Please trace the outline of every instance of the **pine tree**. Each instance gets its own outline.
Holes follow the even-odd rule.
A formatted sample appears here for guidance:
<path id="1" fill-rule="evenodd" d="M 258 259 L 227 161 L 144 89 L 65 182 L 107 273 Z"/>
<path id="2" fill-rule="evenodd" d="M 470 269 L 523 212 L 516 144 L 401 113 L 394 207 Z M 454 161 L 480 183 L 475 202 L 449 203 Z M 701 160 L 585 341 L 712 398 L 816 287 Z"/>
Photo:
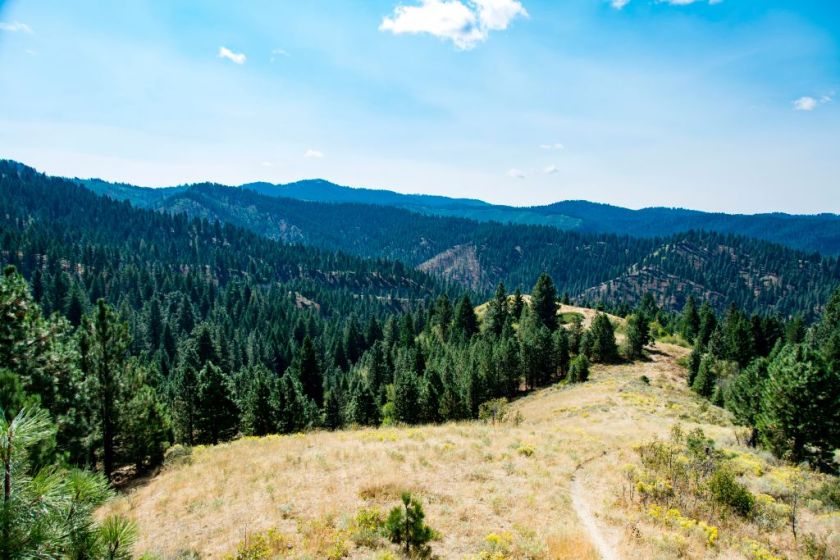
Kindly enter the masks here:
<path id="1" fill-rule="evenodd" d="M 330 430 L 335 430 L 341 428 L 344 423 L 342 408 L 343 410 L 343 405 L 339 391 L 335 388 L 326 393 L 324 408 L 324 426 Z"/>
<path id="2" fill-rule="evenodd" d="M 557 368 L 562 376 L 567 376 L 570 364 L 570 349 L 568 332 L 564 329 L 560 328 L 554 334 L 554 344 Z"/>
<path id="3" fill-rule="evenodd" d="M 97 422 L 101 430 L 103 472 L 110 482 L 116 465 L 115 460 L 115 440 L 119 426 L 118 409 L 118 402 L 122 396 L 128 349 L 131 343 L 127 325 L 119 321 L 113 309 L 100 299 L 93 314 L 85 317 L 82 328 L 81 361 L 83 370 L 95 385 Z"/>
<path id="4" fill-rule="evenodd" d="M 435 537 L 435 531 L 425 524 L 425 516 L 421 504 L 408 493 L 403 493 L 401 498 L 403 503 L 403 508 L 398 506 L 391 510 L 385 524 L 391 541 L 396 544 L 404 547 L 405 555 L 410 558 L 416 556 L 425 557 L 430 555 L 427 543 Z"/>
<path id="5" fill-rule="evenodd" d="M 323 402 L 323 375 L 314 344 L 309 336 L 306 336 L 296 354 L 293 362 L 292 369 L 303 387 L 303 391 L 306 396 L 311 399 L 320 407 Z"/>
<path id="6" fill-rule="evenodd" d="M 697 309 L 696 302 L 693 295 L 689 295 L 683 308 L 680 320 L 680 334 L 689 342 L 693 343 L 699 332 L 700 328 L 700 316 Z"/>
<path id="7" fill-rule="evenodd" d="M 647 321 L 643 315 L 631 315 L 627 317 L 626 338 L 624 348 L 624 352 L 628 360 L 635 360 L 642 357 L 644 347 L 649 343 L 649 331 Z"/>
<path id="8" fill-rule="evenodd" d="M 234 435 L 237 425 L 238 410 L 230 396 L 228 380 L 222 370 L 211 361 L 207 361 L 198 373 L 196 384 L 196 397 L 195 426 L 197 433 L 196 439 L 197 443 L 206 443 L 215 444 Z"/>
<path id="9" fill-rule="evenodd" d="M 486 331 L 496 336 L 500 336 L 508 317 L 508 307 L 507 296 L 504 283 L 499 283 L 496 289 L 494 296 L 490 301 L 484 319 L 484 324 Z"/>
<path id="10" fill-rule="evenodd" d="M 698 373 L 702 359 L 703 353 L 698 339 L 693 348 L 688 360 L 688 374 L 687 383 L 689 387 L 692 387 Z"/>
<path id="11" fill-rule="evenodd" d="M 273 401 L 274 374 L 261 365 L 256 365 L 239 372 L 238 377 L 242 380 L 243 386 L 241 390 L 242 397 L 239 406 L 241 413 L 241 430 L 245 435 L 262 436 L 274 432 L 276 428 L 276 412 Z"/>
<path id="12" fill-rule="evenodd" d="M 349 407 L 348 415 L 350 423 L 366 426 L 375 426 L 380 424 L 380 414 L 374 393 L 369 385 L 361 381 L 354 384 Z"/>
<path id="13" fill-rule="evenodd" d="M 471 301 L 467 294 L 464 294 L 456 306 L 453 319 L 451 337 L 458 341 L 469 341 L 478 331 L 478 320 Z"/>
<path id="14" fill-rule="evenodd" d="M 411 365 L 412 357 L 403 352 L 399 358 L 395 374 L 394 387 L 394 411 L 396 420 L 408 424 L 414 424 L 418 422 L 419 416 L 419 385 L 416 373 Z"/>
<path id="15" fill-rule="evenodd" d="M 697 338 L 700 342 L 701 346 L 705 348 L 717 326 L 717 318 L 713 309 L 708 301 L 704 301 L 700 308 L 699 314 L 700 320 Z"/>
<path id="16" fill-rule="evenodd" d="M 710 354 L 705 354 L 701 360 L 698 372 L 692 384 L 692 389 L 700 395 L 708 398 L 711 397 L 717 384 L 717 373 L 715 369 L 715 358 Z"/>
<path id="17" fill-rule="evenodd" d="M 525 306 L 521 291 L 518 286 L 515 290 L 509 311 L 511 316 L 515 322 L 520 321 L 524 307 Z"/>
<path id="18" fill-rule="evenodd" d="M 552 332 L 556 330 L 558 325 L 557 316 L 557 292 L 551 277 L 547 274 L 543 272 L 538 279 L 532 291 L 532 299 L 531 306 L 537 320 L 540 325 L 544 326 Z"/>
<path id="19" fill-rule="evenodd" d="M 576 383 L 586 382 L 589 377 L 589 361 L 585 354 L 580 354 L 571 362 L 569 374 L 569 381 Z"/>
<path id="20" fill-rule="evenodd" d="M 592 345 L 589 354 L 594 362 L 605 363 L 612 363 L 616 361 L 618 357 L 618 353 L 613 326 L 607 315 L 602 313 L 598 313 L 593 320 L 590 330 Z"/>
<path id="21" fill-rule="evenodd" d="M 762 391 L 761 410 L 757 418 L 757 427 L 765 444 L 779 456 L 790 458 L 793 462 L 808 461 L 814 466 L 826 470 L 836 470 L 836 464 L 833 460 L 834 450 L 840 447 L 840 371 L 828 369 L 819 353 L 805 345 L 794 345 L 788 344 L 768 365 L 767 378 Z"/>

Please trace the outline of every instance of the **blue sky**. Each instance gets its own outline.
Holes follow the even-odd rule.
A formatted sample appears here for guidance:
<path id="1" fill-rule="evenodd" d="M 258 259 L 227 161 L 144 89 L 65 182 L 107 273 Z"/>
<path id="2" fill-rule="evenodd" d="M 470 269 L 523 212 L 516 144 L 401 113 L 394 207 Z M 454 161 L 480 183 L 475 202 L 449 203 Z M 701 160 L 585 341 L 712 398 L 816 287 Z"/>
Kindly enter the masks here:
<path id="1" fill-rule="evenodd" d="M 52 174 L 103 178 L 153 186 L 208 180 L 231 184 L 260 180 L 281 182 L 319 176 L 342 184 L 481 198 L 494 202 L 523 205 L 584 198 L 632 207 L 659 205 L 737 212 L 840 212 L 840 3 L 830 0 L 482 0 L 208 1 L 0 1 L 0 157 L 17 159 Z"/>

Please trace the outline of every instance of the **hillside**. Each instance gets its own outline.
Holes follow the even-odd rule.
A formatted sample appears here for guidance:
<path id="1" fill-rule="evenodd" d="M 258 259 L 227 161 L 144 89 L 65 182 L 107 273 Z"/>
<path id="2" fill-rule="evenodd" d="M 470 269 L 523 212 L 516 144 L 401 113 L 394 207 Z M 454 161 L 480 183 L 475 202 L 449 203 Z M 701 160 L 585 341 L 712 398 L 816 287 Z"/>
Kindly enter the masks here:
<path id="1" fill-rule="evenodd" d="M 490 204 L 479 200 L 451 198 L 442 196 L 403 194 L 387 190 L 345 187 L 323 180 L 308 180 L 285 184 L 255 183 L 245 184 L 240 188 L 268 196 L 315 202 L 369 204 L 400 208 L 424 215 L 464 218 L 476 221 L 550 226 L 561 230 L 634 236 L 648 238 L 661 237 L 696 230 L 753 237 L 808 252 L 819 252 L 826 255 L 840 255 L 840 216 L 828 213 L 817 215 L 794 215 L 779 213 L 744 215 L 705 212 L 675 208 L 647 208 L 636 210 L 585 201 L 564 201 L 542 206 L 516 207 Z M 85 180 L 79 182 L 98 193 L 129 200 L 138 205 L 156 205 L 163 199 L 183 192 L 185 187 L 177 187 L 149 190 L 95 180 Z"/>
<path id="2" fill-rule="evenodd" d="M 590 383 L 548 388 L 516 401 L 511 414 L 521 413 L 522 422 L 493 425 L 476 422 L 406 428 L 384 428 L 243 439 L 219 446 L 196 449 L 187 465 L 166 467 L 162 473 L 128 493 L 108 507 L 137 521 L 142 537 L 137 551 L 169 555 L 192 549 L 205 558 L 220 558 L 244 538 L 272 528 L 282 534 L 290 556 L 328 557 L 328 550 L 346 549 L 349 558 L 384 558 L 380 542 L 374 549 L 354 543 L 353 518 L 362 507 L 386 511 L 397 503 L 402 490 L 418 495 L 426 507 L 428 523 L 442 534 L 431 546 L 441 558 L 598 558 L 597 547 L 603 558 L 746 558 L 756 546 L 781 556 L 798 554 L 789 531 L 783 527 L 767 530 L 734 518 L 717 528 L 716 542 L 710 547 L 703 531 L 660 522 L 641 505 L 621 499 L 626 492 L 625 465 L 639 465 L 635 447 L 657 436 L 665 440 L 676 423 L 686 431 L 700 427 L 741 466 L 741 478 L 754 490 L 778 496 L 791 469 L 765 455 L 739 445 L 728 414 L 687 391 L 683 369 L 674 362 L 687 351 L 671 345 L 657 345 L 649 363 L 595 367 Z M 808 505 L 801 514 L 800 532 L 824 535 L 840 530 L 837 516 L 820 515 L 819 505 Z M 482 551 L 503 550 L 498 556 L 478 556 Z M 651 383 L 639 381 L 643 374 Z"/>
<path id="3" fill-rule="evenodd" d="M 654 239 L 591 233 L 564 232 L 551 227 L 504 224 L 418 214 L 399 208 L 366 204 L 330 204 L 264 196 L 244 190 L 203 183 L 155 200 L 150 206 L 158 210 L 235 224 L 270 238 L 364 257 L 393 259 L 487 295 L 500 280 L 508 286 L 528 289 L 536 276 L 545 270 L 553 277 L 559 289 L 581 302 L 605 301 L 609 304 L 637 301 L 647 290 L 655 294 L 659 304 L 670 310 L 680 310 L 689 295 L 709 300 L 721 310 L 730 301 L 748 311 L 814 316 L 840 278 L 838 261 L 800 252 L 756 239 L 705 232 L 690 232 Z"/>

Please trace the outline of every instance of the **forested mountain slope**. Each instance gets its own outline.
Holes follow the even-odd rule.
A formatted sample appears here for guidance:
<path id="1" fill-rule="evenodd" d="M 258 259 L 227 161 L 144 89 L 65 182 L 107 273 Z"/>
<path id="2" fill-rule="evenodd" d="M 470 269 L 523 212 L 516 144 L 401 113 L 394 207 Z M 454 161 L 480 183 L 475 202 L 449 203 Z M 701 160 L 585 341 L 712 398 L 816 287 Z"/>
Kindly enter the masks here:
<path id="1" fill-rule="evenodd" d="M 324 180 L 307 180 L 284 184 L 256 183 L 245 184 L 240 187 L 268 196 L 316 202 L 370 204 L 396 207 L 422 214 L 465 218 L 477 221 L 552 226 L 563 230 L 647 237 L 657 237 L 697 230 L 754 237 L 808 252 L 816 251 L 826 255 L 840 255 L 840 216 L 836 214 L 794 215 L 779 213 L 744 215 L 704 212 L 684 209 L 659 207 L 636 210 L 585 201 L 565 201 L 542 206 L 518 207 L 490 204 L 476 199 L 459 199 L 440 196 L 403 194 L 385 190 L 343 187 Z M 153 205 L 168 197 L 183 192 L 185 186 L 160 189 L 145 189 L 95 180 L 78 181 L 98 193 L 129 200 L 138 205 Z"/>
<path id="2" fill-rule="evenodd" d="M 800 313 L 812 317 L 840 279 L 838 260 L 800 252 L 752 238 L 705 232 L 688 232 L 661 238 L 650 238 L 561 231 L 552 227 L 503 224 L 417 214 L 400 208 L 362 204 L 331 204 L 263 196 L 246 190 L 201 183 L 146 204 L 155 209 L 236 224 L 270 238 L 368 257 L 397 260 L 486 294 L 501 280 L 511 287 L 527 288 L 539 272 L 548 271 L 561 291 L 580 301 L 616 303 L 637 301 L 646 292 L 651 291 L 665 308 L 680 309 L 689 295 L 709 300 L 721 309 L 730 301 L 748 311 L 776 312 L 785 316 Z"/>

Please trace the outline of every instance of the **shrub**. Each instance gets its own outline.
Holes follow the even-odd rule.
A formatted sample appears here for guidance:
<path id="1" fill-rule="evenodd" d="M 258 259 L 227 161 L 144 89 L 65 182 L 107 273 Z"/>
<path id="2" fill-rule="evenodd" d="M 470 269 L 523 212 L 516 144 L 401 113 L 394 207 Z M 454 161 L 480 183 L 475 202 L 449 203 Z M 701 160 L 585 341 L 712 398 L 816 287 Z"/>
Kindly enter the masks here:
<path id="1" fill-rule="evenodd" d="M 746 488 L 746 487 L 737 481 L 731 471 L 727 468 L 719 467 L 714 472 L 710 478 L 708 483 L 708 487 L 711 495 L 716 502 L 722 505 L 726 506 L 739 515 L 746 517 L 752 514 L 755 504 L 755 498 Z"/>
<path id="2" fill-rule="evenodd" d="M 424 522 L 425 514 L 419 501 L 406 492 L 402 494 L 403 507 L 397 506 L 391 510 L 386 522 L 386 527 L 390 540 L 394 543 L 404 547 L 406 555 L 410 557 L 428 557 L 431 553 L 428 543 L 437 536 L 436 532 Z"/>
<path id="3" fill-rule="evenodd" d="M 381 512 L 377 507 L 370 508 L 362 508 L 358 510 L 354 520 L 351 533 L 351 537 L 356 545 L 371 548 L 377 547 L 381 538 L 385 536 L 385 521 Z"/>
<path id="4" fill-rule="evenodd" d="M 840 478 L 836 477 L 830 477 L 825 482 L 811 492 L 809 496 L 810 498 L 819 500 L 821 502 L 827 507 L 835 510 L 840 509 Z"/>
<path id="5" fill-rule="evenodd" d="M 248 536 L 238 545 L 236 553 L 231 555 L 226 556 L 226 560 L 271 560 L 284 554 L 288 548 L 288 543 L 286 538 L 274 528 L 267 531 Z"/>
<path id="6" fill-rule="evenodd" d="M 509 412 L 507 400 L 504 398 L 498 398 L 479 404 L 478 415 L 479 419 L 485 422 L 490 422 L 494 424 L 498 422 L 501 423 L 505 421 Z"/>
<path id="7" fill-rule="evenodd" d="M 171 467 L 191 464 L 192 460 L 192 447 L 186 446 L 180 444 L 176 444 L 165 451 L 164 456 L 164 466 Z"/>
<path id="8" fill-rule="evenodd" d="M 569 379 L 571 382 L 578 383 L 587 381 L 589 377 L 589 361 L 585 355 L 581 354 L 574 359 L 571 364 L 569 374 Z"/>

